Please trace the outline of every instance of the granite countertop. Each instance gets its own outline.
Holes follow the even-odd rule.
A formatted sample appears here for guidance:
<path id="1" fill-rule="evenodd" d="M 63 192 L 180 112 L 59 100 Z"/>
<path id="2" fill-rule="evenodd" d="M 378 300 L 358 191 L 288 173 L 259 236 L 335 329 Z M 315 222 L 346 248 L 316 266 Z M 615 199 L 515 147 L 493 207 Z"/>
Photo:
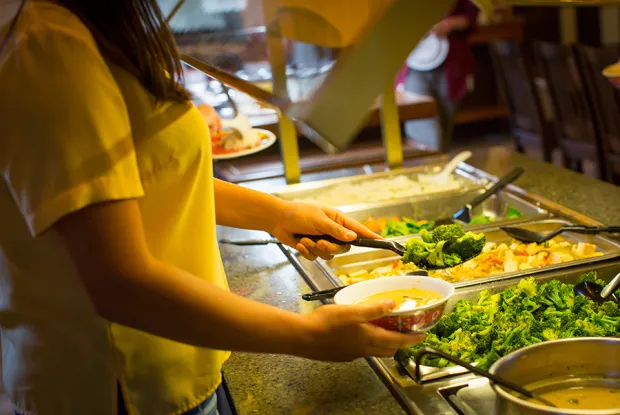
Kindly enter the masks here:
<path id="1" fill-rule="evenodd" d="M 364 360 L 347 363 L 322 363 L 289 356 L 234 353 L 223 368 L 233 400 L 240 414 L 386 414 L 404 414 L 403 410 Z M 515 166 L 523 167 L 526 172 L 515 184 L 532 192 L 607 224 L 620 222 L 620 188 L 582 175 L 528 158 L 503 148 L 497 147 L 478 152 L 468 163 L 499 177 Z M 292 311 L 303 313 L 311 312 L 316 305 L 302 300 L 299 294 L 312 291 L 276 246 L 239 247 L 222 245 L 221 251 L 231 290 L 246 297 Z M 267 236 L 265 234 L 226 228 L 218 228 L 219 238 L 242 239 Z M 283 186 L 283 182 L 271 180 L 266 183 L 254 183 L 252 187 L 261 188 Z"/>

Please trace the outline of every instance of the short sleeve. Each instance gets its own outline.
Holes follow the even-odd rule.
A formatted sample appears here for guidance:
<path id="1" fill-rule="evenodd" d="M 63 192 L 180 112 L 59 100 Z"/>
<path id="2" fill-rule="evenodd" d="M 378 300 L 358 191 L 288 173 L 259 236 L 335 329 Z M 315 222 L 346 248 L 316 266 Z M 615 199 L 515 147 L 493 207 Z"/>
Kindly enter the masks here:
<path id="1" fill-rule="evenodd" d="M 56 30 L 39 28 L 20 33 L 14 46 L 0 65 L 0 135 L 0 168 L 9 188 L 25 219 L 33 236 L 44 232 L 63 216 L 95 203 L 141 197 L 143 191 L 136 159 L 128 114 L 122 95 L 88 30 Z"/>

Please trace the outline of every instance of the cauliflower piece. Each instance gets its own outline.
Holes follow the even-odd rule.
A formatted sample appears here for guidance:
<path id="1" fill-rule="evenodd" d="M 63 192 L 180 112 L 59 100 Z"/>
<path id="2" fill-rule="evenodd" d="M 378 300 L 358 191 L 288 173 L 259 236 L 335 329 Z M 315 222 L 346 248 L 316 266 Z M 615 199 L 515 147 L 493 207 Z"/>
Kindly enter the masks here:
<path id="1" fill-rule="evenodd" d="M 505 252 L 505 261 L 511 261 L 513 260 L 515 256 L 514 257 L 514 252 L 510 250 L 509 250 Z"/>
<path id="2" fill-rule="evenodd" d="M 565 262 L 573 261 L 575 258 L 571 254 L 563 252 L 552 252 L 550 256 L 550 263 L 553 264 L 559 264 Z"/>
<path id="3" fill-rule="evenodd" d="M 581 257 L 585 257 L 593 255 L 596 251 L 596 245 L 591 244 L 582 242 L 579 242 L 574 249 L 575 253 L 579 256 Z"/>
<path id="4" fill-rule="evenodd" d="M 562 258 L 559 252 L 554 252 L 552 253 L 551 254 L 549 260 L 551 264 L 558 264 L 562 262 Z"/>
<path id="5" fill-rule="evenodd" d="M 515 260 L 509 260 L 511 261 L 506 261 L 504 264 L 504 272 L 514 272 L 518 271 L 519 267 L 519 265 L 517 261 Z"/>
<path id="6" fill-rule="evenodd" d="M 484 247 L 482 252 L 484 253 L 489 252 L 495 249 L 497 245 L 496 243 L 492 242 L 487 242 Z"/>

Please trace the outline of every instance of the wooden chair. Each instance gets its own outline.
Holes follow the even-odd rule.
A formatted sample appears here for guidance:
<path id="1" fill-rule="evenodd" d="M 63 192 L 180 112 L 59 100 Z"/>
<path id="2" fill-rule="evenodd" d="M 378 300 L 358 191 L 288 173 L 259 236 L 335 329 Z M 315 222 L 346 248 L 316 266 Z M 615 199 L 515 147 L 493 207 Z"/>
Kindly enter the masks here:
<path id="1" fill-rule="evenodd" d="M 562 151 L 565 165 L 577 171 L 583 172 L 583 161 L 589 161 L 596 163 L 599 177 L 605 177 L 602 153 L 602 145 L 594 125 L 594 116 L 579 71 L 573 46 L 539 42 L 534 45 L 534 51 L 548 87 L 554 110 L 554 126 L 559 145 Z"/>
<path id="2" fill-rule="evenodd" d="M 612 86 L 601 73 L 605 67 L 616 62 L 620 56 L 620 44 L 601 48 L 582 46 L 577 47 L 579 60 L 588 95 L 594 111 L 597 131 L 601 139 L 604 159 L 606 167 L 606 180 L 620 185 L 620 92 Z"/>
<path id="3" fill-rule="evenodd" d="M 544 160 L 548 162 L 552 161 L 552 152 L 558 145 L 549 118 L 545 113 L 538 89 L 535 83 L 533 73 L 527 61 L 524 50 L 519 42 L 511 41 L 499 41 L 491 45 L 490 49 L 500 89 L 509 110 L 509 124 L 519 152 L 523 152 L 527 149 L 532 148 L 542 151 Z"/>

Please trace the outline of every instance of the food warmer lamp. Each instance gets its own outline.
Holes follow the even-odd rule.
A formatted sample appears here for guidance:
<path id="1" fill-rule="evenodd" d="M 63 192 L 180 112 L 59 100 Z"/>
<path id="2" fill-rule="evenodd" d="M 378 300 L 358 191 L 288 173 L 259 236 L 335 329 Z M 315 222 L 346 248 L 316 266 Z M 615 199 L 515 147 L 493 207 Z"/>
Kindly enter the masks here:
<path id="1" fill-rule="evenodd" d="M 298 182 L 301 176 L 296 128 L 326 152 L 331 153 L 345 149 L 363 126 L 371 108 L 381 94 L 381 122 L 387 164 L 393 169 L 402 166 L 403 156 L 394 81 L 407 56 L 424 36 L 452 7 L 456 0 L 263 0 L 264 17 L 273 81 L 273 92 L 268 92 L 252 84 L 186 54 L 182 58 L 186 64 L 254 98 L 265 106 L 275 109 L 279 116 L 280 141 L 286 179 L 288 184 Z M 282 41 L 283 37 L 324 47 L 341 48 L 342 52 L 324 81 L 306 102 L 290 102 L 286 88 L 286 58 Z M 620 5 L 620 0 L 473 0 L 485 14 L 491 15 L 497 6 L 593 6 Z M 181 0 L 173 10 L 169 18 L 184 4 Z"/>

